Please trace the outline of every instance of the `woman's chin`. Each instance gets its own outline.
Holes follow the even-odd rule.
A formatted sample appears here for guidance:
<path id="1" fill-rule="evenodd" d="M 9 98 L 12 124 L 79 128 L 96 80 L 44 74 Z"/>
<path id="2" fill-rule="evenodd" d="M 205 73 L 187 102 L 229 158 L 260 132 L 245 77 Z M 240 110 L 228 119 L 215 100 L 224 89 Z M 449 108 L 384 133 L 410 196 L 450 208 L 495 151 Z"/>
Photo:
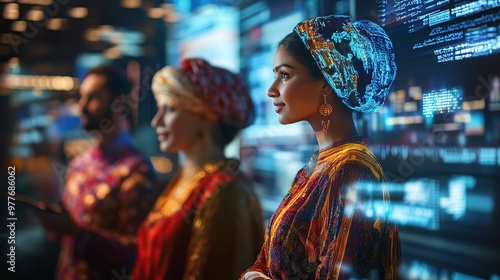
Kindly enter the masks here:
<path id="1" fill-rule="evenodd" d="M 284 125 L 291 124 L 297 122 L 296 120 L 292 120 L 287 118 L 284 118 L 280 116 L 278 120 L 279 120 L 280 124 Z"/>
<path id="2" fill-rule="evenodd" d="M 176 149 L 173 149 L 171 145 L 168 144 L 170 143 L 160 143 L 159 147 L 160 151 L 161 151 L 165 153 L 171 153 L 178 152 L 174 150 Z"/>

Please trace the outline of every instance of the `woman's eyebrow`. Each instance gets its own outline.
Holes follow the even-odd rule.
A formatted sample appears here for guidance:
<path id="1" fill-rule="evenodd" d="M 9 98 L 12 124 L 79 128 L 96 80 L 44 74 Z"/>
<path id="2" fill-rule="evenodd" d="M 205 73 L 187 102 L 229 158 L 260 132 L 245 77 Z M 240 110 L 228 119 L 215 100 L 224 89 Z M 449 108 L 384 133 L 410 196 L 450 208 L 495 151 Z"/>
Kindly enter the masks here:
<path id="1" fill-rule="evenodd" d="M 294 69 L 294 67 L 288 64 L 281 64 L 279 65 L 275 67 L 274 66 L 273 72 L 277 72 L 280 68 L 284 67 L 288 67 Z"/>

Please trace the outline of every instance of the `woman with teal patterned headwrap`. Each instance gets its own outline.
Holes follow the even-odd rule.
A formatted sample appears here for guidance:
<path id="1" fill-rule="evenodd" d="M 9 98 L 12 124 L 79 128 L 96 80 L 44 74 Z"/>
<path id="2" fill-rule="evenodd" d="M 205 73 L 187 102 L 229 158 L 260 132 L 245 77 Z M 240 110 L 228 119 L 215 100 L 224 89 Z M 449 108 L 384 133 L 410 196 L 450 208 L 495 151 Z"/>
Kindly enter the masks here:
<path id="1" fill-rule="evenodd" d="M 264 244 L 253 266 L 241 275 L 241 279 L 400 279 L 399 268 L 401 261 L 399 234 L 397 228 L 388 221 L 389 194 L 384 184 L 385 176 L 378 160 L 368 148 L 367 140 L 359 136 L 353 121 L 352 111 L 373 112 L 381 108 L 396 75 L 396 66 L 392 43 L 382 28 L 372 22 L 364 20 L 353 20 L 346 16 L 331 15 L 307 20 L 300 23 L 280 42 L 274 58 L 273 69 L 276 78 L 269 88 L 267 95 L 272 98 L 280 123 L 285 124 L 307 121 L 315 132 L 320 149 L 311 157 L 310 163 L 298 172 L 289 191 L 268 223 Z"/>

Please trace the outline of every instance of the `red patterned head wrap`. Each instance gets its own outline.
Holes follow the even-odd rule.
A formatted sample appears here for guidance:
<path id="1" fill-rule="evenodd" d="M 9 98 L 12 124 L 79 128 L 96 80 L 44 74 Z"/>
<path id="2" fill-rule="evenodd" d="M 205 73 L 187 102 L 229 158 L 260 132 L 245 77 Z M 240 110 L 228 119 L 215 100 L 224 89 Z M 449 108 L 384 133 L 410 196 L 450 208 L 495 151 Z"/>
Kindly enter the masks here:
<path id="1" fill-rule="evenodd" d="M 242 80 L 239 76 L 224 69 L 213 66 L 204 60 L 196 58 L 186 58 L 181 61 L 180 69 L 170 66 L 166 66 L 155 74 L 152 87 L 156 100 L 164 102 L 171 106 L 179 106 L 184 109 L 200 113 L 203 113 L 209 117 L 215 116 L 226 124 L 241 128 L 248 127 L 254 120 L 255 114 L 254 107 L 249 95 L 248 89 Z"/>

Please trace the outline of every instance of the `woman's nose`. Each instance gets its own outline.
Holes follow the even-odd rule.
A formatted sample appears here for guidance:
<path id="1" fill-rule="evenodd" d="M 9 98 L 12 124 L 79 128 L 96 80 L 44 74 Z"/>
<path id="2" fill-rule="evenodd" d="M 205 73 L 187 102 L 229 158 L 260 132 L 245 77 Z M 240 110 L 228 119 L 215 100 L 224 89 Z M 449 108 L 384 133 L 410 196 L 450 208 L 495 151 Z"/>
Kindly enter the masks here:
<path id="1" fill-rule="evenodd" d="M 151 126 L 154 128 L 160 125 L 161 125 L 162 116 L 163 114 L 161 109 L 159 109 L 153 118 L 151 122 Z"/>
<path id="2" fill-rule="evenodd" d="M 274 86 L 274 82 L 269 88 L 267 92 L 267 96 L 274 98 L 275 97 L 279 96 L 279 92 L 277 90 Z"/>

